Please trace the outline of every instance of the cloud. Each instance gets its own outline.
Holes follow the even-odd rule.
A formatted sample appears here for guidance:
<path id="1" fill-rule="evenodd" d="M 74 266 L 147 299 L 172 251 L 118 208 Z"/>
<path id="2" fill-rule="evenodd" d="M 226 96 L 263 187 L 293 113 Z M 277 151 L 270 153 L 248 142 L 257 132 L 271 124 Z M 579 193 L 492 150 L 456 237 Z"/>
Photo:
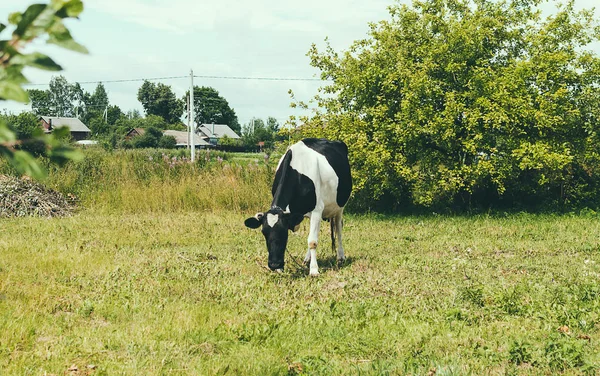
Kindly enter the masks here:
<path id="1" fill-rule="evenodd" d="M 142 0 L 88 0 L 85 6 L 96 11 L 109 14 L 113 17 L 155 29 L 180 33 L 217 29 L 221 27 L 249 28 L 256 30 L 271 30 L 319 33 L 325 30 L 332 24 L 342 25 L 352 21 L 367 19 L 377 21 L 368 17 L 383 14 L 390 1 L 384 0 L 358 1 L 350 0 L 307 0 L 299 2 L 268 0 L 245 1 L 235 0 L 224 0 L 212 2 L 198 2 L 187 0 L 155 1 Z"/>

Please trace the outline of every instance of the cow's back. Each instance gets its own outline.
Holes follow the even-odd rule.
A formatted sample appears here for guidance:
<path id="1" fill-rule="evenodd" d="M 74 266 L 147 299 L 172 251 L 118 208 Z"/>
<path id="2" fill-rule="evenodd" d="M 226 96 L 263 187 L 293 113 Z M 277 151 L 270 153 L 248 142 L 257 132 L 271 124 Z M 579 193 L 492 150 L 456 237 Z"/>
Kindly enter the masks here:
<path id="1" fill-rule="evenodd" d="M 305 214 L 314 210 L 316 205 L 322 204 L 323 216 L 335 215 L 347 202 L 351 193 L 352 185 L 347 147 L 343 142 L 309 138 L 292 145 L 280 160 L 272 190 L 274 198 L 274 204 L 285 208 L 289 206 L 289 211 Z"/>

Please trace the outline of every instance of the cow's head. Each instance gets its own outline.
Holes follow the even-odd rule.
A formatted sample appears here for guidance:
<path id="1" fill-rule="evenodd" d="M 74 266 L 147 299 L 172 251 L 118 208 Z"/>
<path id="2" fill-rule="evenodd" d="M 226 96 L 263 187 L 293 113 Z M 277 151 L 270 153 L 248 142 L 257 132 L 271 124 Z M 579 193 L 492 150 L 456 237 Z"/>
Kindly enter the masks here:
<path id="1" fill-rule="evenodd" d="M 253 217 L 246 219 L 244 223 L 249 228 L 256 229 L 262 225 L 262 232 L 265 238 L 268 251 L 268 266 L 272 271 L 282 272 L 284 267 L 284 256 L 288 238 L 288 230 L 296 231 L 303 218 L 302 215 L 287 213 L 278 207 L 273 207 L 265 213 L 258 213 Z"/>

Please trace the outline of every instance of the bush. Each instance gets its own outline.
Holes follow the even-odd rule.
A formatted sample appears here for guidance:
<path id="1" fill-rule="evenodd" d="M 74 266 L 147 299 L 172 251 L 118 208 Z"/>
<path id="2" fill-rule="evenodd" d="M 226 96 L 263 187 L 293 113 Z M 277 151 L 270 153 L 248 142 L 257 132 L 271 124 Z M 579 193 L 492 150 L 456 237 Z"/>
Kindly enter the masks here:
<path id="1" fill-rule="evenodd" d="M 598 123 L 600 116 L 600 57 L 590 51 L 592 43 L 599 41 L 593 11 L 575 11 L 572 3 L 559 7 L 555 14 L 544 18 L 534 2 L 485 0 L 467 3 L 427 0 L 390 7 L 391 18 L 372 26 L 369 38 L 354 42 L 347 53 L 339 54 L 329 46 L 323 52 L 314 47 L 308 53 L 312 65 L 321 70 L 321 77 L 331 79 L 315 100 L 319 107 L 314 116 L 301 119 L 296 137 L 323 137 L 345 141 L 349 147 L 355 187 L 355 204 L 365 209 L 377 207 L 380 201 L 393 210 L 418 206 L 439 209 L 461 210 L 474 208 L 561 209 L 577 204 L 599 206 L 600 173 L 598 166 L 600 143 Z M 298 101 L 297 106 L 308 108 L 307 104 Z"/>
<path id="2" fill-rule="evenodd" d="M 174 136 L 167 136 L 163 135 L 160 139 L 158 145 L 159 148 L 168 149 L 172 149 L 176 148 L 177 144 L 176 140 Z"/>

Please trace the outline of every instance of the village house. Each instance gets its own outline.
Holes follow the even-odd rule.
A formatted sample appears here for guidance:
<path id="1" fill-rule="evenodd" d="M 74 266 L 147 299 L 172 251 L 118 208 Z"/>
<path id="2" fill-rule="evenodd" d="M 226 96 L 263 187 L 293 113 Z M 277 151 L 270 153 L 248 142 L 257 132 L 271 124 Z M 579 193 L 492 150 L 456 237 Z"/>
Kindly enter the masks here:
<path id="1" fill-rule="evenodd" d="M 71 136 L 75 141 L 85 140 L 89 138 L 91 134 L 91 130 L 83 123 L 78 118 L 64 117 L 60 117 L 40 116 L 40 121 L 45 133 L 51 133 L 55 128 L 66 127 L 70 130 Z"/>

